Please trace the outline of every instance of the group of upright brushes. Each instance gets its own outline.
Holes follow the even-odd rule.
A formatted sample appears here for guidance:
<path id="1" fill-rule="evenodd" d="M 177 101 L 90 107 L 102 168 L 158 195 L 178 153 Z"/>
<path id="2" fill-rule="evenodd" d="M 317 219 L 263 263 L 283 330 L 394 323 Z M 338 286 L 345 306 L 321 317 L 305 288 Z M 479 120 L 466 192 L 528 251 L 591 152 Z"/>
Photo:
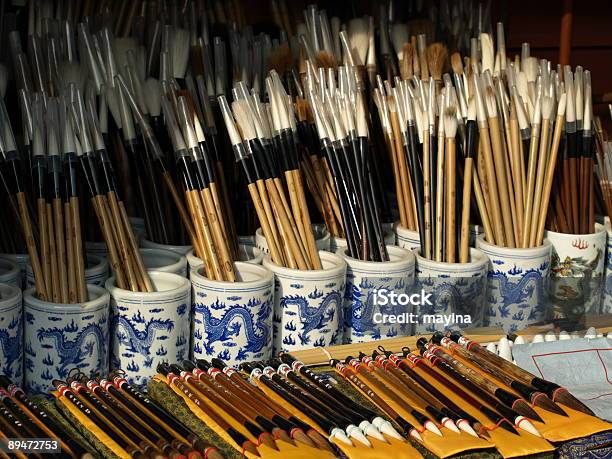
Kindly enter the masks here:
<path id="1" fill-rule="evenodd" d="M 18 451 L 14 448 L 10 448 L 8 442 L 11 440 L 32 439 L 36 438 L 53 440 L 58 442 L 57 457 L 69 457 L 75 459 L 93 459 L 93 455 L 88 452 L 79 442 L 73 439 L 62 424 L 53 417 L 35 401 L 28 397 L 21 388 L 12 383 L 6 376 L 0 374 L 0 442 L 4 444 L 0 456 L 4 459 L 14 457 L 21 459 L 32 457 L 40 458 L 44 456 L 36 452 L 27 454 L 24 450 Z"/>

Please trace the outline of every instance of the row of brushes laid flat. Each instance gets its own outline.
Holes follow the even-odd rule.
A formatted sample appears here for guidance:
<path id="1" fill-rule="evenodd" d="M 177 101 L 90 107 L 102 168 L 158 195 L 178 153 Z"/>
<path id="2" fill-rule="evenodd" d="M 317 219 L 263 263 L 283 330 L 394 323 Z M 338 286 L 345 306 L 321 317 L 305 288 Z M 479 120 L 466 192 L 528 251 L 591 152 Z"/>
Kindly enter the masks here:
<path id="1" fill-rule="evenodd" d="M 257 449 L 263 447 L 278 450 L 282 449 L 278 442 L 295 447 L 302 445 L 328 452 L 334 451 L 324 437 L 307 424 L 294 416 L 281 406 L 268 398 L 260 389 L 253 386 L 234 369 L 225 366 L 223 362 L 214 358 L 212 363 L 202 360 L 195 362 L 185 361 L 180 364 L 162 364 L 158 366 L 158 371 L 167 378 L 168 383 L 174 386 L 183 393 L 211 418 L 236 444 L 239 448 L 256 456 L 264 454 Z M 235 428 L 227 419 L 228 415 L 240 426 Z"/>
<path id="2" fill-rule="evenodd" d="M 19 459 L 25 459 L 29 457 L 44 457 L 40 454 L 31 452 L 27 454 L 24 452 L 12 450 L 10 456 L 5 451 L 9 451 L 7 442 L 11 439 L 13 440 L 29 438 L 44 438 L 58 441 L 57 457 L 64 457 L 76 459 L 92 459 L 93 455 L 86 450 L 79 442 L 73 439 L 62 424 L 53 417 L 35 401 L 28 397 L 22 389 L 11 382 L 9 378 L 4 375 L 0 375 L 0 442 L 4 443 L 4 450 L 0 454 L 1 458 L 15 457 Z"/>
<path id="3" fill-rule="evenodd" d="M 214 446 L 209 444 L 153 402 L 137 389 L 129 384 L 121 375 L 112 375 L 107 379 L 90 379 L 81 374 L 72 374 L 66 382 L 54 380 L 56 404 L 64 407 L 100 441 L 113 451 L 122 451 L 135 458 L 176 458 L 185 457 L 219 459 L 223 457 Z"/>

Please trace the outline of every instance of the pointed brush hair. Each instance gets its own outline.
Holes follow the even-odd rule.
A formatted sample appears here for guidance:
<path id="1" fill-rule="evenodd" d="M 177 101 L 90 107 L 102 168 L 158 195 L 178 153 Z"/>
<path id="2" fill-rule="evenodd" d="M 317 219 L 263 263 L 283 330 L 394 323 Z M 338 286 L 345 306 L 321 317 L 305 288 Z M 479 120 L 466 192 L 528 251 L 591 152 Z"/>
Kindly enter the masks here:
<path id="1" fill-rule="evenodd" d="M 457 111 L 456 106 L 452 105 L 445 108 L 444 114 L 444 130 L 446 138 L 455 138 L 457 129 Z"/>
<path id="2" fill-rule="evenodd" d="M 412 78 L 413 74 L 413 69 L 414 49 L 411 43 L 408 42 L 403 44 L 402 57 L 400 63 L 400 75 L 403 80 L 408 80 Z"/>
<path id="3" fill-rule="evenodd" d="M 172 75 L 176 78 L 184 78 L 189 60 L 189 53 L 190 49 L 189 42 L 189 31 L 185 29 L 175 28 L 173 31 L 171 38 L 171 45 Z"/>
<path id="4" fill-rule="evenodd" d="M 460 53 L 456 52 L 451 55 L 451 66 L 453 70 L 454 73 L 460 76 L 463 75 L 464 68 L 463 65 L 462 59 Z"/>
<path id="5" fill-rule="evenodd" d="M 469 97 L 468 106 L 467 119 L 475 122 L 477 114 L 476 103 L 476 102 L 473 96 Z"/>
<path id="6" fill-rule="evenodd" d="M 488 116 L 489 118 L 493 118 L 498 116 L 497 109 L 497 102 L 495 93 L 495 89 L 491 86 L 487 86 L 485 89 L 485 96 L 484 98 L 487 110 Z"/>
<path id="7" fill-rule="evenodd" d="M 356 59 L 355 65 L 365 65 L 367 54 L 369 41 L 368 36 L 368 21 L 364 18 L 353 18 L 348 23 L 347 29 L 351 47 L 353 58 Z"/>
<path id="8" fill-rule="evenodd" d="M 398 62 L 401 62 L 403 58 L 403 53 L 404 45 L 410 41 L 409 33 L 407 24 L 403 23 L 394 23 L 391 28 L 391 38 L 395 51 L 397 55 Z"/>
<path id="9" fill-rule="evenodd" d="M 494 69 L 494 52 L 493 43 L 490 35 L 486 33 L 480 33 L 481 52 L 482 56 L 481 62 L 482 66 L 482 72 L 488 70 L 493 73 Z"/>
<path id="10" fill-rule="evenodd" d="M 543 96 L 542 98 L 541 107 L 541 115 L 543 120 L 550 120 L 552 112 L 553 106 L 553 101 L 551 97 L 547 96 Z"/>
<path id="11" fill-rule="evenodd" d="M 437 42 L 428 46 L 426 51 L 427 57 L 427 63 L 429 71 L 435 80 L 441 80 L 444 69 L 448 55 L 448 51 L 446 46 L 443 43 Z"/>
<path id="12" fill-rule="evenodd" d="M 243 139 L 250 140 L 257 138 L 255 127 L 251 118 L 251 113 L 246 100 L 235 100 L 231 105 L 233 114 Z"/>
<path id="13" fill-rule="evenodd" d="M 144 99 L 148 111 L 151 116 L 156 117 L 161 114 L 161 101 L 162 87 L 160 81 L 155 78 L 147 78 L 143 84 L 143 91 L 146 96 Z"/>

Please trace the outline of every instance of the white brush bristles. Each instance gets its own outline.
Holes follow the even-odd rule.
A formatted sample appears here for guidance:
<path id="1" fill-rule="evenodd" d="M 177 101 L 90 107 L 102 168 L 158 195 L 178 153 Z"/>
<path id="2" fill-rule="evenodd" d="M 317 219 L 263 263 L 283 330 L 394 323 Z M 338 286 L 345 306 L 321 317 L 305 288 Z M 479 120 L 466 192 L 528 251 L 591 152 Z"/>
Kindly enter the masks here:
<path id="1" fill-rule="evenodd" d="M 353 56 L 356 60 L 355 65 L 364 65 L 366 61 L 369 41 L 368 36 L 368 21 L 364 18 L 354 18 L 349 21 L 347 30 Z"/>

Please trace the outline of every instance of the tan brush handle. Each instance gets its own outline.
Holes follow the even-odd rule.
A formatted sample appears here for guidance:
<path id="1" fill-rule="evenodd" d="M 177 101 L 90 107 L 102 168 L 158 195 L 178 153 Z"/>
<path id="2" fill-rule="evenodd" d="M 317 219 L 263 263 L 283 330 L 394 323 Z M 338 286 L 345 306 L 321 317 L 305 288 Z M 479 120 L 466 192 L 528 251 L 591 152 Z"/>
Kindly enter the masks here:
<path id="1" fill-rule="evenodd" d="M 64 228 L 63 205 L 61 198 L 57 198 L 52 201 L 55 230 L 58 272 L 59 270 L 60 301 L 67 304 L 69 300 L 68 285 L 67 258 Z"/>
<path id="2" fill-rule="evenodd" d="M 46 200 L 40 197 L 37 201 L 37 210 L 40 247 L 40 252 L 42 267 L 42 273 L 44 277 L 44 284 L 47 289 L 46 293 L 49 301 L 51 299 L 53 286 L 52 285 L 51 262 L 47 216 L 46 209 Z"/>
<path id="3" fill-rule="evenodd" d="M 285 265 L 276 243 L 273 239 L 273 235 L 264 209 L 255 183 L 248 184 L 248 189 L 262 228 L 262 231 L 270 249 L 271 257 L 273 262 L 278 265 Z"/>
<path id="4" fill-rule="evenodd" d="M 194 221 L 196 226 L 196 230 L 200 236 L 203 244 L 204 250 L 211 264 L 212 272 L 214 276 L 214 280 L 225 280 L 223 272 L 217 255 L 214 248 L 214 243 L 206 215 L 203 209 L 199 194 L 196 190 L 186 191 L 189 200 Z"/>
<path id="5" fill-rule="evenodd" d="M 266 189 L 266 185 L 263 180 L 257 180 L 256 185 L 255 184 L 258 195 L 257 201 L 261 204 L 263 210 L 263 214 L 266 219 L 271 239 L 266 236 L 266 240 L 270 251 L 272 254 L 272 244 L 276 246 L 276 250 L 280 255 L 280 260 L 282 260 L 282 264 L 285 265 L 285 261 L 289 262 L 289 266 L 295 267 L 295 263 L 288 260 L 293 260 L 292 256 L 285 247 L 285 239 L 281 238 L 273 210 L 272 210 Z M 263 226 L 263 222 L 260 219 L 260 222 Z"/>
<path id="6" fill-rule="evenodd" d="M 53 303 L 61 303 L 60 282 L 59 277 L 57 255 L 55 235 L 53 212 L 51 204 L 47 202 L 46 207 L 46 219 L 49 243 L 49 256 L 51 263 L 51 295 Z"/>
<path id="7" fill-rule="evenodd" d="M 446 261 L 453 264 L 456 260 L 456 242 L 457 238 L 456 231 L 456 149 L 455 138 L 446 138 L 447 157 L 446 166 L 446 177 L 447 181 L 446 196 Z"/>
<path id="8" fill-rule="evenodd" d="M 484 160 L 486 179 L 487 193 L 492 212 L 492 217 L 491 222 L 495 221 L 494 227 L 495 233 L 495 238 L 497 245 L 502 247 L 506 245 L 506 240 L 501 212 L 494 165 L 489 133 L 488 127 L 484 126 L 480 126 L 480 140 L 482 147 L 482 157 Z"/>
<path id="9" fill-rule="evenodd" d="M 209 188 L 205 188 L 199 192 L 203 200 L 205 213 L 206 212 L 209 225 L 212 230 L 213 243 L 219 256 L 225 280 L 232 282 L 236 282 L 236 277 L 233 264 L 220 222 L 213 198 Z"/>
<path id="10" fill-rule="evenodd" d="M 527 175 L 527 187 L 525 201 L 524 219 L 522 237 L 522 247 L 526 248 L 530 246 L 531 223 L 533 219 L 535 187 L 537 168 L 537 156 L 540 131 L 540 125 L 537 124 L 532 125 L 530 146 Z"/>
<path id="11" fill-rule="evenodd" d="M 110 220 L 107 214 L 101 195 L 97 195 L 92 198 L 95 210 L 103 237 L 105 241 L 110 264 L 116 278 L 117 286 L 122 289 L 128 289 L 128 285 L 126 281 L 124 270 L 119 257 L 112 232 Z"/>
<path id="12" fill-rule="evenodd" d="M 544 184 L 544 177 L 546 173 L 548 158 L 548 147 L 550 120 L 544 119 L 542 123 L 538 163 L 533 204 L 533 215 L 531 225 L 530 234 L 529 247 L 535 247 L 537 240 L 537 231 L 540 215 L 542 209 L 541 205 L 542 195 Z M 546 209 L 544 209 L 544 216 L 546 216 Z"/>
<path id="13" fill-rule="evenodd" d="M 280 178 L 276 177 L 271 180 L 274 186 L 268 189 L 269 195 L 271 195 L 273 208 L 277 211 L 281 222 L 281 227 L 284 225 L 283 229 L 289 239 L 287 242 L 291 250 L 294 251 L 294 256 L 299 269 L 310 269 L 305 248 L 299 235 L 298 229 L 285 194 L 283 185 Z M 268 179 L 267 183 L 271 182 Z M 278 207 L 280 205 L 283 207 Z"/>
<path id="14" fill-rule="evenodd" d="M 73 229 L 72 214 L 69 202 L 64 202 L 64 219 L 67 260 L 68 290 L 68 303 L 78 303 L 78 298 L 76 280 L 77 272 L 76 274 L 75 251 L 75 246 Z"/>
<path id="15" fill-rule="evenodd" d="M 471 191 L 473 171 L 473 158 L 468 156 L 465 160 L 464 169 L 463 189 L 462 198 L 462 210 L 461 221 L 460 240 L 459 263 L 467 263 L 469 260 L 469 225 L 470 215 L 471 195 Z"/>
<path id="16" fill-rule="evenodd" d="M 19 191 L 16 195 L 21 225 L 25 240 L 31 266 L 34 274 L 36 291 L 38 298 L 44 301 L 48 301 L 48 296 L 46 286 L 46 279 L 43 273 L 43 270 L 37 249 L 27 205 L 25 194 Z M 40 219 L 41 208 L 39 199 L 39 218 Z M 39 224 L 41 229 L 41 237 L 43 225 L 39 220 Z M 41 213 L 46 216 L 46 211 Z"/>
<path id="17" fill-rule="evenodd" d="M 83 245 L 80 214 L 80 205 L 78 197 L 70 197 L 70 205 L 72 225 L 73 245 L 76 273 L 75 282 L 76 280 L 77 296 L 78 302 L 83 302 L 88 301 L 88 294 L 85 277 L 85 270 L 86 262 L 85 255 L 83 252 Z"/>
<path id="18" fill-rule="evenodd" d="M 118 205 L 116 196 L 114 192 L 111 191 L 107 193 L 107 199 L 109 204 L 110 214 L 115 223 L 116 232 L 119 255 L 125 269 L 127 281 L 132 291 L 140 291 L 143 286 L 140 287 L 135 273 L 135 268 L 130 257 L 130 253 L 126 234 L 123 230 L 123 220 Z"/>
<path id="19" fill-rule="evenodd" d="M 322 269 L 322 266 L 315 240 L 312 224 L 309 213 L 301 175 L 299 170 L 295 170 L 294 172 L 297 189 L 298 198 L 300 205 L 301 213 L 304 220 L 304 227 L 306 228 L 307 240 L 307 246 L 310 253 L 311 262 L 314 269 Z"/>

